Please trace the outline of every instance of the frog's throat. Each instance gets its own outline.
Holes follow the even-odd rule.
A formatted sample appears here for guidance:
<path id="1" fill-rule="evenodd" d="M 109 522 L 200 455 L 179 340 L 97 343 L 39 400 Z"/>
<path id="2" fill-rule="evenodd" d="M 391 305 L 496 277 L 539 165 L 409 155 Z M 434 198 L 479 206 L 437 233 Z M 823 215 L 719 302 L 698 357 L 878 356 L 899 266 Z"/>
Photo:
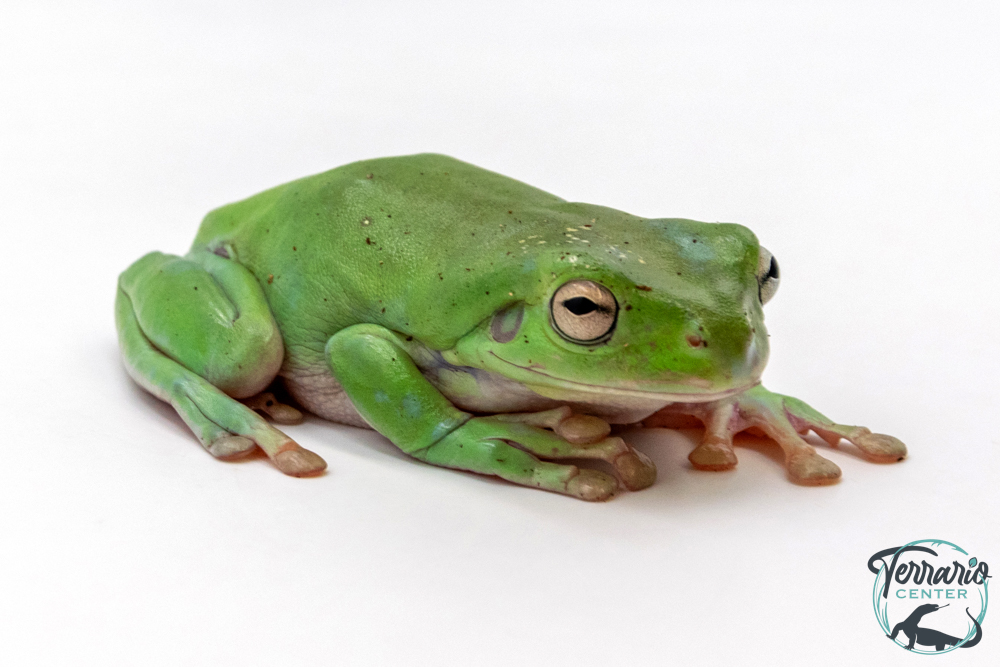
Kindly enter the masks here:
<path id="1" fill-rule="evenodd" d="M 742 393 L 757 385 L 762 381 L 758 377 L 743 385 L 717 392 L 703 393 L 667 392 L 648 391 L 601 385 L 596 385 L 576 382 L 555 377 L 534 369 L 515 364 L 502 358 L 490 350 L 489 354 L 505 364 L 538 377 L 540 385 L 562 388 L 581 392 L 605 395 L 611 394 L 623 397 L 664 400 L 675 403 L 694 403 L 713 402 Z"/>

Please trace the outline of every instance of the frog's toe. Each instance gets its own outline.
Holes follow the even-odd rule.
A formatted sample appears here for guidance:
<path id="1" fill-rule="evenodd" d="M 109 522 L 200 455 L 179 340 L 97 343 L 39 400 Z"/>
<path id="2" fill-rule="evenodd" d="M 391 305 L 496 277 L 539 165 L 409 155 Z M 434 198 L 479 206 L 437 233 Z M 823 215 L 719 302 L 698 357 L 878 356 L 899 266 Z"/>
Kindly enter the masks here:
<path id="1" fill-rule="evenodd" d="M 296 477 L 314 476 L 323 472 L 327 466 L 326 462 L 318 455 L 308 450 L 296 446 L 280 452 L 273 458 L 274 464 L 285 474 Z"/>
<path id="2" fill-rule="evenodd" d="M 285 425 L 293 425 L 301 423 L 304 418 L 303 413 L 294 407 L 280 402 L 272 392 L 263 392 L 241 402 L 254 410 L 266 414 L 273 422 Z"/>
<path id="3" fill-rule="evenodd" d="M 703 442 L 690 453 L 689 460 L 694 467 L 699 470 L 716 471 L 731 470 L 737 465 L 738 461 L 731 444 L 727 442 Z"/>
<path id="4" fill-rule="evenodd" d="M 618 489 L 618 482 L 612 477 L 602 472 L 590 469 L 581 469 L 578 474 L 570 479 L 566 485 L 566 493 L 583 500 L 592 501 L 604 501 L 610 499 Z"/>
<path id="5" fill-rule="evenodd" d="M 595 416 L 582 414 L 575 414 L 568 417 L 555 426 L 554 430 L 560 437 L 573 444 L 582 445 L 600 442 L 610 434 L 611 428 L 607 421 Z"/>
<path id="6" fill-rule="evenodd" d="M 234 435 L 225 435 L 216 439 L 207 446 L 207 450 L 215 457 L 221 460 L 233 460 L 245 457 L 254 450 L 257 446 L 255 442 L 247 437 Z"/>
<path id="7" fill-rule="evenodd" d="M 881 463 L 889 463 L 903 460 L 907 454 L 907 450 L 905 444 L 895 437 L 883 434 L 869 432 L 850 438 L 851 442 L 860 449 L 866 458 L 871 461 Z"/>
<path id="8" fill-rule="evenodd" d="M 638 491 L 652 486 L 656 482 L 657 471 L 655 465 L 651 459 L 643 453 L 630 448 L 629 450 L 621 454 L 614 459 L 613 464 L 616 471 L 621 479 L 623 485 L 630 491 Z"/>
<path id="9" fill-rule="evenodd" d="M 786 468 L 792 481 L 799 484 L 814 486 L 833 484 L 841 478 L 841 469 L 834 463 L 824 458 L 813 451 L 809 451 L 804 448 L 787 457 Z"/>

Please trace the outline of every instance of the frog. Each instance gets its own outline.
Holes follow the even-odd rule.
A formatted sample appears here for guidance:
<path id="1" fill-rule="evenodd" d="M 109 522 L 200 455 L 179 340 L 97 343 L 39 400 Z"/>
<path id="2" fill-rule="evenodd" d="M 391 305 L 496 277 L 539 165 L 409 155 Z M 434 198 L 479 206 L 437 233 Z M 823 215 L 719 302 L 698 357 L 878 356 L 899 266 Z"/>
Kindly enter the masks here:
<path id="1" fill-rule="evenodd" d="M 847 439 L 872 463 L 897 462 L 907 455 L 901 440 L 860 427 L 835 423 L 799 399 L 767 391 L 760 381 L 770 352 L 763 308 L 781 284 L 778 261 L 746 226 L 675 218 L 645 218 L 607 207 L 569 201 L 508 177 L 444 155 L 422 154 L 359 161 L 273 188 L 207 213 L 187 254 L 147 253 L 119 275 L 114 315 L 124 367 L 138 385 L 172 406 L 210 455 L 231 461 L 261 450 L 281 472 L 296 477 L 320 476 L 328 464 L 277 427 L 302 421 L 304 411 L 339 424 L 374 429 L 410 457 L 429 464 L 486 475 L 588 501 L 600 501 L 651 486 L 657 477 L 653 460 L 622 438 L 633 428 L 704 426 L 703 436 L 688 457 L 694 469 L 720 471 L 735 468 L 734 436 L 746 430 L 768 438 L 782 448 L 787 478 L 802 485 L 825 485 L 841 478 L 841 468 L 818 453 L 807 437 L 810 430 L 832 446 Z"/>

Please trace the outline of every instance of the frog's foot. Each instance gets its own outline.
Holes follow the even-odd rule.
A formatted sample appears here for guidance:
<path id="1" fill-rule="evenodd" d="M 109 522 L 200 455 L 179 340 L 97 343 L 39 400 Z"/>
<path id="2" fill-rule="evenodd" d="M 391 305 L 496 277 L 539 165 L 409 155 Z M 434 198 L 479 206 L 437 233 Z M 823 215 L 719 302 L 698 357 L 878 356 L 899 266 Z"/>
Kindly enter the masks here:
<path id="1" fill-rule="evenodd" d="M 550 430 L 562 439 L 562 444 L 554 440 L 538 444 L 534 441 L 522 445 L 529 451 L 544 458 L 590 458 L 604 460 L 613 466 L 623 485 L 630 491 L 642 490 L 652 485 L 656 478 L 656 469 L 649 457 L 631 447 L 620 437 L 609 437 L 611 426 L 599 417 L 574 413 L 568 406 L 534 413 L 501 414 L 493 416 L 498 422 L 519 423 Z"/>
<path id="2" fill-rule="evenodd" d="M 836 482 L 842 476 L 839 466 L 821 456 L 801 436 L 812 430 L 832 446 L 836 446 L 842 438 L 854 443 L 868 460 L 876 462 L 892 462 L 902 460 L 906 454 L 905 444 L 890 436 L 872 433 L 868 428 L 836 424 L 800 400 L 767 391 L 760 385 L 739 395 L 711 403 L 672 404 L 644 421 L 644 426 L 685 426 L 692 417 L 705 424 L 705 433 L 702 443 L 690 454 L 689 459 L 694 467 L 705 470 L 726 470 L 735 467 L 737 461 L 732 444 L 734 434 L 744 431 L 762 433 L 776 442 L 784 450 L 786 470 L 793 482 L 809 485 L 822 485 Z"/>
<path id="3" fill-rule="evenodd" d="M 612 449 L 617 450 L 619 455 L 626 453 L 627 447 L 617 438 L 605 438 L 588 446 L 571 444 L 553 432 L 531 424 L 539 422 L 531 417 L 518 422 L 519 415 L 500 415 L 488 417 L 474 417 L 428 448 L 412 453 L 415 457 L 433 464 L 497 476 L 518 484 L 540 488 L 590 501 L 602 501 L 610 499 L 619 488 L 615 478 L 600 471 L 546 461 L 539 458 L 587 457 L 613 460 Z M 603 451 L 597 455 L 595 448 Z"/>
<path id="4" fill-rule="evenodd" d="M 289 405 L 279 402 L 272 392 L 263 392 L 250 398 L 240 401 L 246 406 L 269 417 L 275 423 L 287 425 L 294 425 L 302 423 L 304 417 L 301 411 Z"/>
<path id="5" fill-rule="evenodd" d="M 250 408 L 227 396 L 208 383 L 194 376 L 176 384 L 169 396 L 169 401 L 209 453 L 222 460 L 234 460 L 246 456 L 258 447 L 264 451 L 281 472 L 296 477 L 312 476 L 321 473 L 326 467 L 325 461 L 317 455 L 303 448 L 282 432 L 269 425 L 266 421 Z"/>

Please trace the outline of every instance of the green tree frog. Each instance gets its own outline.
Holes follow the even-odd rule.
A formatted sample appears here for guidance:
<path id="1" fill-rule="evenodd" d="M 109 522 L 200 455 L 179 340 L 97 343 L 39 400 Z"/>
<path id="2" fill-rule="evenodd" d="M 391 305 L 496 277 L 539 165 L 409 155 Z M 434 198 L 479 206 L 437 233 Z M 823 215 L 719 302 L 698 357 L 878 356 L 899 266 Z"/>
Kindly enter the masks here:
<path id="1" fill-rule="evenodd" d="M 842 472 L 802 438 L 810 429 L 833 445 L 845 437 L 876 463 L 902 460 L 907 450 L 897 438 L 834 423 L 798 399 L 769 392 L 759 383 L 769 350 L 762 308 L 779 287 L 778 263 L 748 228 L 734 224 L 643 218 L 609 208 L 567 201 L 512 179 L 445 156 L 425 154 L 358 162 L 280 186 L 208 213 L 185 257 L 150 252 L 120 274 L 115 317 L 125 366 L 138 385 L 172 405 L 211 455 L 229 461 L 261 448 L 281 472 L 298 477 L 319 474 L 327 464 L 272 425 L 299 422 L 303 414 L 266 391 L 278 377 L 298 406 L 327 420 L 375 429 L 415 459 L 594 501 L 652 485 L 657 471 L 650 459 L 610 432 L 614 424 L 677 425 L 694 418 L 705 426 L 704 439 L 689 455 L 694 468 L 722 471 L 734 467 L 733 434 L 755 428 L 783 448 L 788 476 L 801 484 L 835 482 Z M 567 460 L 604 460 L 614 475 Z"/>

